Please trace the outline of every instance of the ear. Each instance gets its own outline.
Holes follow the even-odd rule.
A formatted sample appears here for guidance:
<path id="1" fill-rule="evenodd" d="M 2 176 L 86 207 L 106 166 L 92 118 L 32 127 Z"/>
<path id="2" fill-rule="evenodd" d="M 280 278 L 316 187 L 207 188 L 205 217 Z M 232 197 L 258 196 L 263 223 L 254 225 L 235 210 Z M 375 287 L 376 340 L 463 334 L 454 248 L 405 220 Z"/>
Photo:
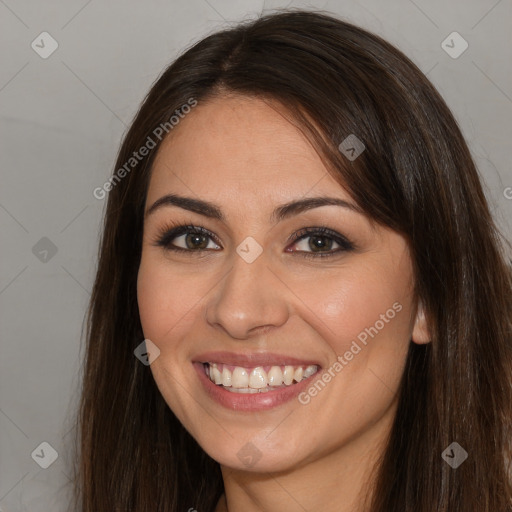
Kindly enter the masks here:
<path id="1" fill-rule="evenodd" d="M 412 341 L 418 344 L 426 344 L 431 342 L 431 337 L 426 316 L 424 306 L 421 300 L 419 300 L 416 313 L 412 335 Z"/>

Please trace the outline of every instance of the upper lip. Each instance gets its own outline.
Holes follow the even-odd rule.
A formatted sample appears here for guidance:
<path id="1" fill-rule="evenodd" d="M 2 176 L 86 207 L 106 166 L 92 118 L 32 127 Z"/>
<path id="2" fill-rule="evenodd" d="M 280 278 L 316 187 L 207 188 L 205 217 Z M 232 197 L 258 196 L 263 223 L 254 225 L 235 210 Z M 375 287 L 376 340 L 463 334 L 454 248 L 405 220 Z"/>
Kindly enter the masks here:
<path id="1" fill-rule="evenodd" d="M 321 366 L 318 361 L 307 359 L 301 359 L 285 355 L 268 352 L 252 353 L 238 353 L 223 351 L 214 351 L 200 354 L 193 359 L 197 362 L 206 363 L 221 363 L 229 365 L 244 367 L 273 366 L 273 365 L 280 366 L 288 365 L 297 366 L 305 366 L 314 365 Z"/>

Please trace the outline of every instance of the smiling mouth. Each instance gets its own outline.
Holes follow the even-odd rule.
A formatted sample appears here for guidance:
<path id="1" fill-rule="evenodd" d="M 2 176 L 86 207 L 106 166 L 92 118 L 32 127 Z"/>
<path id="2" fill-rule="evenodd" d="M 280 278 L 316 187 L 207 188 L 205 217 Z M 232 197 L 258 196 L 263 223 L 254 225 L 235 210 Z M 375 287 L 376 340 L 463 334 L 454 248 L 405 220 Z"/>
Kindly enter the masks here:
<path id="1" fill-rule="evenodd" d="M 292 386 L 308 378 L 317 373 L 319 369 L 319 365 L 297 365 L 269 366 L 245 367 L 229 365 L 221 363 L 208 362 L 203 364 L 204 370 L 206 375 L 210 381 L 228 391 L 235 393 L 263 393 Z"/>

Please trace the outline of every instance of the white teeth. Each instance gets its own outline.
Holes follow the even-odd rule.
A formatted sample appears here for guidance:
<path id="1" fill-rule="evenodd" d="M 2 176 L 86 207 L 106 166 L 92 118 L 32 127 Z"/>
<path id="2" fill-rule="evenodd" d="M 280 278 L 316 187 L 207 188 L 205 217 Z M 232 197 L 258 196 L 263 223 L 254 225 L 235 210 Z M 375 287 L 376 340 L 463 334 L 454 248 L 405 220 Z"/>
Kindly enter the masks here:
<path id="1" fill-rule="evenodd" d="M 262 367 L 255 367 L 252 371 L 249 378 L 249 387 L 256 389 L 267 388 L 267 375 L 265 371 Z"/>
<path id="2" fill-rule="evenodd" d="M 268 382 L 269 386 L 281 386 L 283 383 L 283 376 L 281 368 L 278 366 L 272 366 L 268 373 Z"/>
<path id="3" fill-rule="evenodd" d="M 216 363 L 215 365 L 214 363 L 211 370 L 211 375 L 216 385 L 222 384 L 222 378 L 221 373 L 217 367 Z"/>
<path id="4" fill-rule="evenodd" d="M 231 387 L 226 389 L 228 390 L 235 393 L 248 394 L 252 394 L 257 393 L 260 391 L 258 389 L 254 389 L 250 387 L 244 388 L 235 388 Z"/>
<path id="5" fill-rule="evenodd" d="M 285 386 L 300 382 L 316 373 L 319 368 L 315 365 L 310 365 L 306 367 L 300 366 L 296 367 L 289 365 L 283 367 L 277 366 L 271 366 L 267 374 L 263 367 L 256 367 L 251 370 L 241 367 L 235 367 L 232 372 L 224 365 L 216 363 L 209 363 L 205 365 L 205 372 L 209 379 L 217 385 L 222 385 L 226 390 L 241 393 L 250 393 L 265 392 Z"/>
<path id="6" fill-rule="evenodd" d="M 249 384 L 249 376 L 247 371 L 243 368 L 239 367 L 235 367 L 232 373 L 232 382 L 231 386 L 234 388 L 247 388 Z"/>
<path id="7" fill-rule="evenodd" d="M 318 368 L 314 365 L 311 365 L 307 367 L 304 372 L 304 378 L 307 378 L 316 373 L 317 369 Z"/>
<path id="8" fill-rule="evenodd" d="M 231 386 L 232 378 L 231 372 L 226 368 L 224 366 L 222 373 L 222 385 L 225 386 Z"/>
<path id="9" fill-rule="evenodd" d="M 284 384 L 288 385 L 292 384 L 294 376 L 294 367 L 292 366 L 285 366 L 283 374 L 283 378 Z"/>

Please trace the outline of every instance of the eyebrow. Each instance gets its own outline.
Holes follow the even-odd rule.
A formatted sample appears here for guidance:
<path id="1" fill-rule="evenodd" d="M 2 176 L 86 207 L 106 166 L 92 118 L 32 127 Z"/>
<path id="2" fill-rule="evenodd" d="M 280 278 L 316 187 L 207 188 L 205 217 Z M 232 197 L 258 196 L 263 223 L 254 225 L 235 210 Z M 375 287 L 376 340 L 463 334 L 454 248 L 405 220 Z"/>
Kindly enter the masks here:
<path id="1" fill-rule="evenodd" d="M 190 197 L 181 196 L 176 194 L 167 194 L 154 202 L 145 214 L 146 218 L 162 207 L 171 206 L 177 206 L 184 209 L 204 216 L 210 218 L 225 222 L 226 219 L 220 207 L 210 202 Z M 340 198 L 318 196 L 320 197 L 311 197 L 289 202 L 281 205 L 274 210 L 270 218 L 270 222 L 279 222 L 296 214 L 319 207 L 330 205 L 339 206 L 354 211 L 358 213 L 362 213 L 361 209 L 355 205 Z"/>

